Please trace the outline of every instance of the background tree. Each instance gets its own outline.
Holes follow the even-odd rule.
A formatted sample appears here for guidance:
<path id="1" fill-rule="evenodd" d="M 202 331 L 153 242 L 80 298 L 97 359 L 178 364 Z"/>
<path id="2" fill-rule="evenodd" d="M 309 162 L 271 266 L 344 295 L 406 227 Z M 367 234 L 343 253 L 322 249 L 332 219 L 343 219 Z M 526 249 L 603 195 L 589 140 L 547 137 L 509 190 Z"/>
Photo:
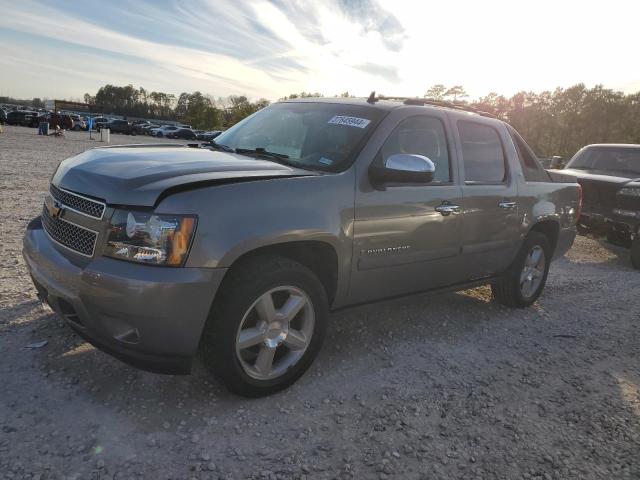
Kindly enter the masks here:
<path id="1" fill-rule="evenodd" d="M 246 96 L 229 96 L 228 101 L 230 106 L 227 109 L 225 117 L 225 126 L 231 126 L 250 115 L 263 108 L 269 105 L 269 101 L 265 99 L 261 99 L 254 103 L 251 103 Z"/>
<path id="2" fill-rule="evenodd" d="M 452 100 L 454 103 L 460 99 L 468 97 L 468 95 L 465 90 L 462 86 L 458 85 L 459 86 L 454 86 L 450 88 L 444 93 L 443 97 L 448 100 Z"/>
<path id="3" fill-rule="evenodd" d="M 432 99 L 437 100 L 443 100 L 445 93 L 448 89 L 442 84 L 435 84 L 426 91 L 424 98 Z"/>
<path id="4" fill-rule="evenodd" d="M 306 92 L 302 91 L 304 92 L 290 94 L 290 95 L 283 97 L 279 100 L 284 100 L 300 98 L 308 98 L 319 97 L 323 97 L 322 93 L 317 92 L 313 93 L 309 92 Z"/>
<path id="5" fill-rule="evenodd" d="M 221 111 L 215 107 L 211 98 L 204 95 L 201 92 L 197 91 L 193 93 L 182 93 L 178 98 L 174 111 L 175 116 L 180 120 L 188 124 L 197 129 L 208 129 L 222 125 L 223 116 Z"/>

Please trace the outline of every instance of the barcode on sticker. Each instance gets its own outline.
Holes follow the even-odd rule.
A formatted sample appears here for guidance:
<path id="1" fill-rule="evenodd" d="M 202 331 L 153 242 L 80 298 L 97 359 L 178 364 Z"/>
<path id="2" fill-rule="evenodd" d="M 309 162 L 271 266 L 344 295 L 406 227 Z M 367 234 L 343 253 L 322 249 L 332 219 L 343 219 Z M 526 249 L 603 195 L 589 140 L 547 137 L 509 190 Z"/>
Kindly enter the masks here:
<path id="1" fill-rule="evenodd" d="M 367 119 L 355 117 L 343 116 L 333 116 L 328 122 L 329 124 L 344 125 L 360 128 L 366 128 L 371 121 Z"/>

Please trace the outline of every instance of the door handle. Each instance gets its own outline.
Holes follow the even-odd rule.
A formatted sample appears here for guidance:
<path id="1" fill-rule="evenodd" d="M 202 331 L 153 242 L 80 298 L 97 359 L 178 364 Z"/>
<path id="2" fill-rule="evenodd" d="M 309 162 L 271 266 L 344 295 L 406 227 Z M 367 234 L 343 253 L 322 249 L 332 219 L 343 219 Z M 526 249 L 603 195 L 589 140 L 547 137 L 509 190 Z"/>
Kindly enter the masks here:
<path id="1" fill-rule="evenodd" d="M 442 204 L 436 207 L 435 206 L 435 211 L 439 212 L 442 216 L 448 216 L 453 213 L 454 214 L 458 214 L 460 211 L 460 206 L 447 202 L 443 202 Z"/>
<path id="2" fill-rule="evenodd" d="M 512 201 L 502 201 L 498 204 L 500 208 L 507 210 L 511 210 L 515 208 L 517 204 L 516 202 Z"/>

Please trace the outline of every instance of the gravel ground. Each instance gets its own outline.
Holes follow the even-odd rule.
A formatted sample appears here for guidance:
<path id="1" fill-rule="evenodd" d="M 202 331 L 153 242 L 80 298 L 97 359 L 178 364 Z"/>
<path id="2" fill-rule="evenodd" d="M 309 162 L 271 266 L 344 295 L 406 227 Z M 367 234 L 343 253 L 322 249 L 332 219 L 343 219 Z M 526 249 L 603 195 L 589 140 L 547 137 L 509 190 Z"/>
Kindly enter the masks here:
<path id="1" fill-rule="evenodd" d="M 589 479 L 640 478 L 640 368 L 638 322 L 640 318 L 640 273 L 630 268 L 628 251 L 580 236 L 571 252 L 553 265 L 545 293 L 532 308 L 514 311 L 491 303 L 489 289 L 482 288 L 430 298 L 422 296 L 334 313 L 322 353 L 307 374 L 289 390 L 265 399 L 249 400 L 230 395 L 198 366 L 190 377 L 152 375 L 127 366 L 84 343 L 36 299 L 21 256 L 21 240 L 26 223 L 39 212 L 50 177 L 59 161 L 94 145 L 84 133 L 70 132 L 65 139 L 37 137 L 32 129 L 8 126 L 0 136 L 0 219 L 3 229 L 0 247 L 0 479 L 215 479 L 364 478 L 441 479 Z M 150 138 L 112 135 L 112 143 L 150 142 Z M 43 339 L 49 343 L 40 349 L 24 348 Z"/>

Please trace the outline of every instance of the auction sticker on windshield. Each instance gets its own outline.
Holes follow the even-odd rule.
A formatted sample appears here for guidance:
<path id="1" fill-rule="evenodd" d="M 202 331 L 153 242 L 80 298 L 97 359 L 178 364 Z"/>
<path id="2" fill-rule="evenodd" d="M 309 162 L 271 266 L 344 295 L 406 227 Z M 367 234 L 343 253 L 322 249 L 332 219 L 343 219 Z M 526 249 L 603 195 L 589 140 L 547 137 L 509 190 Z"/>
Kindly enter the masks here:
<path id="1" fill-rule="evenodd" d="M 365 129 L 371 121 L 367 119 L 355 117 L 343 116 L 333 116 L 328 122 L 329 124 L 344 125 Z"/>

